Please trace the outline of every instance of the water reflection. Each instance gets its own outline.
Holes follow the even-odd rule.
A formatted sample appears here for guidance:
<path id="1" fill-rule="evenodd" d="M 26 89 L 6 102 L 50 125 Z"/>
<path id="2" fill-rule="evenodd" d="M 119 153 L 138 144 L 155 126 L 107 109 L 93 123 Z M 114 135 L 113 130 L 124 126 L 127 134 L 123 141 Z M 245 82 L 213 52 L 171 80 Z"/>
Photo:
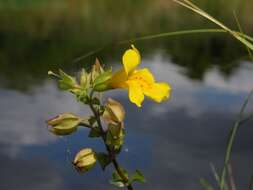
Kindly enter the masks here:
<path id="1" fill-rule="evenodd" d="M 42 190 L 46 189 L 53 190 L 63 189 L 63 179 L 58 172 L 54 166 L 53 166 L 51 161 L 43 159 L 39 159 L 34 160 L 30 159 L 29 160 L 13 159 L 1 153 L 0 158 L 1 176 L 3 183 L 0 184 L 1 189 L 19 189 L 23 190 L 28 189 L 35 189 Z"/>
<path id="2" fill-rule="evenodd" d="M 9 1 L 0 1 L 0 143 L 1 150 L 0 157 L 0 189 L 39 189 L 57 190 L 80 189 L 115 189 L 108 184 L 111 171 L 102 172 L 98 165 L 88 174 L 78 175 L 69 162 L 79 149 L 88 146 L 100 151 L 104 148 L 102 144 L 86 138 L 88 132 L 84 129 L 70 137 L 58 138 L 48 133 L 44 120 L 66 111 L 82 115 L 88 114 L 89 110 L 75 102 L 71 95 L 59 91 L 54 81 L 48 80 L 47 71 L 60 68 L 73 73 L 83 67 L 88 67 L 97 56 L 106 64 L 119 65 L 122 53 L 129 44 L 119 46 L 113 45 L 95 55 L 76 64 L 71 63 L 75 58 L 95 48 L 124 39 L 129 39 L 145 35 L 163 32 L 197 28 L 211 28 L 215 26 L 166 0 L 140 0 L 135 2 L 129 1 L 114 1 L 76 0 L 48 1 L 13 0 Z M 242 102 L 253 85 L 253 64 L 247 61 L 246 53 L 239 43 L 228 37 L 220 35 L 196 35 L 139 42 L 135 44 L 141 51 L 144 60 L 142 65 L 149 67 L 155 74 L 157 79 L 170 82 L 173 88 L 172 100 L 160 105 L 149 101 L 145 102 L 142 109 L 138 109 L 128 101 L 126 92 L 112 92 L 108 94 L 123 102 L 128 114 L 126 121 L 127 131 L 126 144 L 119 160 L 131 171 L 137 168 L 143 171 L 149 181 L 144 185 L 137 185 L 137 189 L 169 189 L 178 190 L 187 189 L 191 190 L 200 189 L 198 178 L 205 177 L 215 183 L 209 165 L 210 161 L 221 168 L 227 136 Z M 236 182 L 241 189 L 246 189 L 252 172 L 251 163 L 253 158 L 252 121 L 239 130 L 232 160 Z M 232 18 L 232 10 L 236 10 L 245 32 L 252 33 L 252 0 L 236 1 L 221 0 L 204 1 L 196 0 L 201 6 L 230 26 L 237 28 Z M 252 112 L 253 103 L 248 106 Z"/>
<path id="3" fill-rule="evenodd" d="M 125 148 L 119 160 L 132 171 L 137 167 L 145 173 L 148 179 L 148 183 L 141 186 L 137 185 L 138 189 L 199 189 L 198 177 L 206 177 L 212 180 L 212 175 L 209 165 L 210 161 L 220 168 L 222 163 L 224 150 L 228 133 L 243 100 L 252 86 L 253 78 L 252 74 L 253 63 L 241 62 L 241 67 L 228 78 L 224 78 L 215 67 L 209 70 L 201 82 L 192 80 L 185 76 L 185 69 L 172 63 L 163 54 L 158 52 L 143 61 L 145 66 L 150 67 L 159 80 L 169 81 L 173 87 L 173 98 L 164 104 L 159 105 L 149 101 L 145 102 L 142 109 L 138 109 L 127 100 L 126 91 L 108 93 L 123 102 L 127 111 L 126 125 L 128 130 Z M 79 189 L 87 188 L 92 189 L 112 189 L 106 184 L 110 176 L 110 171 L 101 174 L 99 166 L 84 176 L 77 174 L 71 166 L 70 161 L 79 148 L 90 146 L 103 151 L 103 145 L 98 142 L 94 144 L 93 140 L 85 138 L 87 134 L 87 130 L 81 130 L 81 132 L 70 137 L 58 138 L 49 134 L 44 124 L 46 119 L 56 114 L 67 111 L 82 115 L 89 113 L 87 109 L 75 102 L 71 95 L 59 91 L 53 81 L 47 79 L 43 84 L 36 87 L 28 93 L 24 93 L 14 90 L 0 89 L 0 105 L 2 109 L 0 116 L 0 123 L 1 169 L 0 176 L 2 180 L 0 189 L 13 189 L 17 187 L 24 189 L 66 189 L 72 188 Z M 252 146 L 252 122 L 250 122 L 239 131 L 232 161 L 238 185 L 243 188 L 247 187 L 249 179 L 252 174 L 250 163 L 253 158 Z"/>

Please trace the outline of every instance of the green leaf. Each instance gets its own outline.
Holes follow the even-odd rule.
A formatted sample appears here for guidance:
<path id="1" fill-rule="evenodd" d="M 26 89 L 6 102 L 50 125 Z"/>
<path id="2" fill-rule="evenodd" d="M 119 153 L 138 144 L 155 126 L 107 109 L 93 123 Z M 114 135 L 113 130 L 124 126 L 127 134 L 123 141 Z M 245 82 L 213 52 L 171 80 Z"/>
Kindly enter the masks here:
<path id="1" fill-rule="evenodd" d="M 112 174 L 112 180 L 115 181 L 122 181 L 121 177 L 118 175 L 117 171 L 114 171 Z"/>
<path id="2" fill-rule="evenodd" d="M 101 117 L 103 115 L 105 111 L 105 107 L 103 106 L 99 106 L 99 113 Z"/>
<path id="3" fill-rule="evenodd" d="M 102 83 L 97 85 L 93 88 L 96 92 L 103 92 L 107 90 L 110 90 L 111 88 L 111 87 L 108 82 L 104 82 L 106 83 Z"/>
<path id="4" fill-rule="evenodd" d="M 111 69 L 109 70 L 104 72 L 96 77 L 96 79 L 95 79 L 93 84 L 94 86 L 95 88 L 95 86 L 105 82 L 111 78 L 112 74 L 112 70 Z"/>
<path id="5" fill-rule="evenodd" d="M 92 99 L 92 104 L 96 105 L 100 105 L 100 100 L 96 97 Z"/>
<path id="6" fill-rule="evenodd" d="M 122 180 L 117 171 L 115 170 L 112 175 L 113 179 L 113 180 L 118 181 L 122 181 Z M 119 169 L 123 174 L 127 179 L 128 177 L 128 173 L 124 168 L 120 167 Z"/>
<path id="7" fill-rule="evenodd" d="M 109 124 L 108 127 L 108 129 L 106 135 L 106 144 L 110 146 L 113 146 L 115 149 L 119 149 L 122 145 L 124 142 L 125 131 L 123 127 L 122 128 L 122 123 L 118 123 L 117 125 L 113 124 Z"/>
<path id="8" fill-rule="evenodd" d="M 62 90 L 73 90 L 73 87 L 74 89 L 76 85 L 76 81 L 75 78 L 72 77 L 61 70 L 59 70 L 59 72 L 61 79 L 59 81 L 59 85 Z"/>
<path id="9" fill-rule="evenodd" d="M 124 187 L 125 185 L 123 181 L 119 175 L 117 171 L 114 171 L 112 174 L 112 181 L 111 179 L 110 183 L 118 187 Z M 128 174 L 126 170 L 122 168 L 119 168 L 125 177 L 128 178 Z"/>
<path id="10" fill-rule="evenodd" d="M 59 81 L 59 85 L 60 89 L 65 90 L 71 92 L 76 95 L 78 96 L 84 92 L 82 92 L 83 90 L 77 83 L 75 78 L 67 74 L 61 70 L 59 70 L 59 75 L 60 73 L 59 79 L 60 77 Z M 81 99 L 79 98 L 77 97 L 77 99 Z M 86 92 L 85 89 L 84 91 Z"/>
<path id="11" fill-rule="evenodd" d="M 108 166 L 111 162 L 110 156 L 108 154 L 102 153 L 97 153 L 97 158 L 103 170 L 105 170 L 106 166 Z"/>
<path id="12" fill-rule="evenodd" d="M 93 89 L 98 92 L 102 92 L 107 90 L 111 88 L 109 85 L 108 81 L 111 79 L 112 75 L 112 70 L 107 70 L 109 71 L 106 71 L 98 75 L 95 79 L 93 83 Z"/>
<path id="13" fill-rule="evenodd" d="M 85 90 L 81 90 L 76 92 L 76 97 L 77 101 L 78 101 L 82 102 L 86 104 L 88 100 L 87 93 L 87 91 Z"/>
<path id="14" fill-rule="evenodd" d="M 136 170 L 134 174 L 131 176 L 130 180 L 131 182 L 136 181 L 143 183 L 147 182 L 146 181 L 146 180 L 143 174 L 138 170 Z"/>
<path id="15" fill-rule="evenodd" d="M 116 182 L 111 180 L 110 183 L 111 184 L 113 185 L 121 188 L 125 186 L 123 182 L 119 181 Z"/>
<path id="16" fill-rule="evenodd" d="M 90 126 L 93 126 L 96 122 L 96 118 L 93 116 L 92 116 L 88 119 Z"/>
<path id="17" fill-rule="evenodd" d="M 88 79 L 88 75 L 86 71 L 84 70 L 86 69 L 82 69 L 80 79 L 80 85 L 82 89 L 87 89 L 88 87 L 88 83 L 89 83 Z"/>
<path id="18" fill-rule="evenodd" d="M 91 138 L 96 138 L 101 136 L 101 133 L 99 127 L 95 126 L 97 127 L 93 127 L 90 131 L 89 136 Z"/>

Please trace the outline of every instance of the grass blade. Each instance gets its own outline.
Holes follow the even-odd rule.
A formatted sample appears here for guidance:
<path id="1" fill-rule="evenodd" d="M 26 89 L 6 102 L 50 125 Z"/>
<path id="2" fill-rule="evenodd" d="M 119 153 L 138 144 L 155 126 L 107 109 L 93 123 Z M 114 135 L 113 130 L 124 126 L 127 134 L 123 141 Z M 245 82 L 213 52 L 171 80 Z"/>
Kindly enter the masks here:
<path id="1" fill-rule="evenodd" d="M 74 59 L 72 63 L 76 63 L 81 61 L 102 51 L 108 47 L 115 45 L 119 45 L 136 42 L 137 41 L 147 40 L 159 38 L 176 36 L 193 34 L 206 33 L 225 33 L 226 31 L 222 29 L 197 29 L 193 30 L 186 30 L 171 32 L 161 33 L 150 35 L 139 37 L 132 39 L 128 40 L 124 40 L 117 42 L 116 41 L 113 45 L 112 43 L 102 46 L 104 47 L 97 48 Z"/>
<path id="2" fill-rule="evenodd" d="M 228 27 L 210 15 L 188 0 L 172 0 L 175 2 L 184 7 L 189 9 L 198 14 L 214 23 L 219 26 L 223 29 L 229 33 L 235 38 L 245 45 L 250 49 L 253 50 L 253 44 L 251 43 L 236 32 L 232 30 Z"/>
<path id="3" fill-rule="evenodd" d="M 193 30 L 186 30 L 171 32 L 162 33 L 151 35 L 144 36 L 135 38 L 130 40 L 124 40 L 117 43 L 119 44 L 123 44 L 131 42 L 141 41 L 144 40 L 148 40 L 158 38 L 169 37 L 183 35 L 195 34 L 204 33 L 225 33 L 226 31 L 222 29 L 197 29 Z"/>
<path id="4" fill-rule="evenodd" d="M 238 18 L 235 12 L 233 12 L 234 17 L 237 25 L 240 32 L 241 33 L 243 33 L 243 30 L 240 23 Z M 246 48 L 248 52 L 250 58 L 253 62 L 253 56 L 251 51 L 247 45 Z"/>
<path id="5" fill-rule="evenodd" d="M 249 190 L 253 190 L 253 177 L 252 175 L 249 186 Z"/>
<path id="6" fill-rule="evenodd" d="M 241 123 L 241 122 L 243 115 L 245 109 L 249 101 L 253 95 L 253 90 L 252 90 L 247 97 L 244 102 L 241 108 L 240 112 L 236 121 L 232 129 L 229 137 L 227 146 L 226 151 L 224 162 L 223 170 L 222 171 L 220 185 L 220 189 L 223 190 L 224 188 L 225 181 L 228 164 L 230 160 L 232 149 L 234 143 L 235 137 Z"/>
<path id="7" fill-rule="evenodd" d="M 202 187 L 206 190 L 213 190 L 213 188 L 204 178 L 200 178 L 200 183 Z"/>
<path id="8" fill-rule="evenodd" d="M 218 185 L 219 187 L 220 183 L 220 177 L 214 165 L 215 164 L 210 163 L 211 170 Z M 226 180 L 225 182 L 224 189 L 227 190 L 228 190 L 228 186 Z"/>

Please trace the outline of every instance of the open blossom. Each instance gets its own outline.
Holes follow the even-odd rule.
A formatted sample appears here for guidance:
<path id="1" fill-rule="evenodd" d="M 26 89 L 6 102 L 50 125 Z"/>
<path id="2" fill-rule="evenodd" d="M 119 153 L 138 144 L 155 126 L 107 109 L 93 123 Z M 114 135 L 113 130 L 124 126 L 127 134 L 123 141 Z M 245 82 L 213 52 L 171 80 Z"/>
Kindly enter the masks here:
<path id="1" fill-rule="evenodd" d="M 135 68 L 141 63 L 141 57 L 139 52 L 132 44 L 131 49 L 126 50 L 122 58 L 123 68 L 114 74 L 110 80 L 109 84 L 113 88 L 119 88 L 128 89 L 129 93 L 129 97 L 130 101 L 134 103 L 140 108 L 144 99 L 144 95 L 159 103 L 169 98 L 171 89 L 170 85 L 164 82 L 156 82 L 151 72 L 147 68 L 139 69 L 139 70 Z"/>

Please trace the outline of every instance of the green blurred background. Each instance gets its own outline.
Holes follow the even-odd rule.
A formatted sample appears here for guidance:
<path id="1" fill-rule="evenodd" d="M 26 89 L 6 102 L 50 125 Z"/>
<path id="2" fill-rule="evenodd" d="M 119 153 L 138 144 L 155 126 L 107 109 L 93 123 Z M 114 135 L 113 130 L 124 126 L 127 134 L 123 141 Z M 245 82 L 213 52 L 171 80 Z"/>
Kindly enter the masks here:
<path id="1" fill-rule="evenodd" d="M 73 68 L 77 69 L 93 62 L 95 56 L 100 57 L 104 63 L 109 63 L 113 60 L 119 60 L 123 50 L 127 46 L 110 46 L 101 52 L 77 63 L 73 64 L 73 60 L 90 51 L 108 44 L 115 43 L 121 40 L 125 40 L 147 35 L 166 32 L 190 29 L 213 28 L 218 28 L 206 20 L 184 8 L 180 7 L 170 0 L 135 0 L 122 1 L 108 0 L 104 1 L 98 0 L 3 0 L 0 3 L 0 76 L 5 82 L 3 86 L 22 90 L 26 90 L 35 83 L 41 82 L 46 76 L 47 70 L 59 68 L 68 69 Z M 227 76 L 236 68 L 240 59 L 247 59 L 246 53 L 240 44 L 226 34 L 202 34 L 149 40 L 138 42 L 138 47 L 142 49 L 143 54 L 161 49 L 171 57 L 175 63 L 187 67 L 187 76 L 198 80 L 203 78 L 204 74 L 211 65 L 218 65 L 223 74 Z M 233 29 L 237 29 L 232 11 L 236 12 L 245 33 L 253 34 L 252 10 L 253 2 L 249 0 L 199 0 L 194 2 Z"/>

